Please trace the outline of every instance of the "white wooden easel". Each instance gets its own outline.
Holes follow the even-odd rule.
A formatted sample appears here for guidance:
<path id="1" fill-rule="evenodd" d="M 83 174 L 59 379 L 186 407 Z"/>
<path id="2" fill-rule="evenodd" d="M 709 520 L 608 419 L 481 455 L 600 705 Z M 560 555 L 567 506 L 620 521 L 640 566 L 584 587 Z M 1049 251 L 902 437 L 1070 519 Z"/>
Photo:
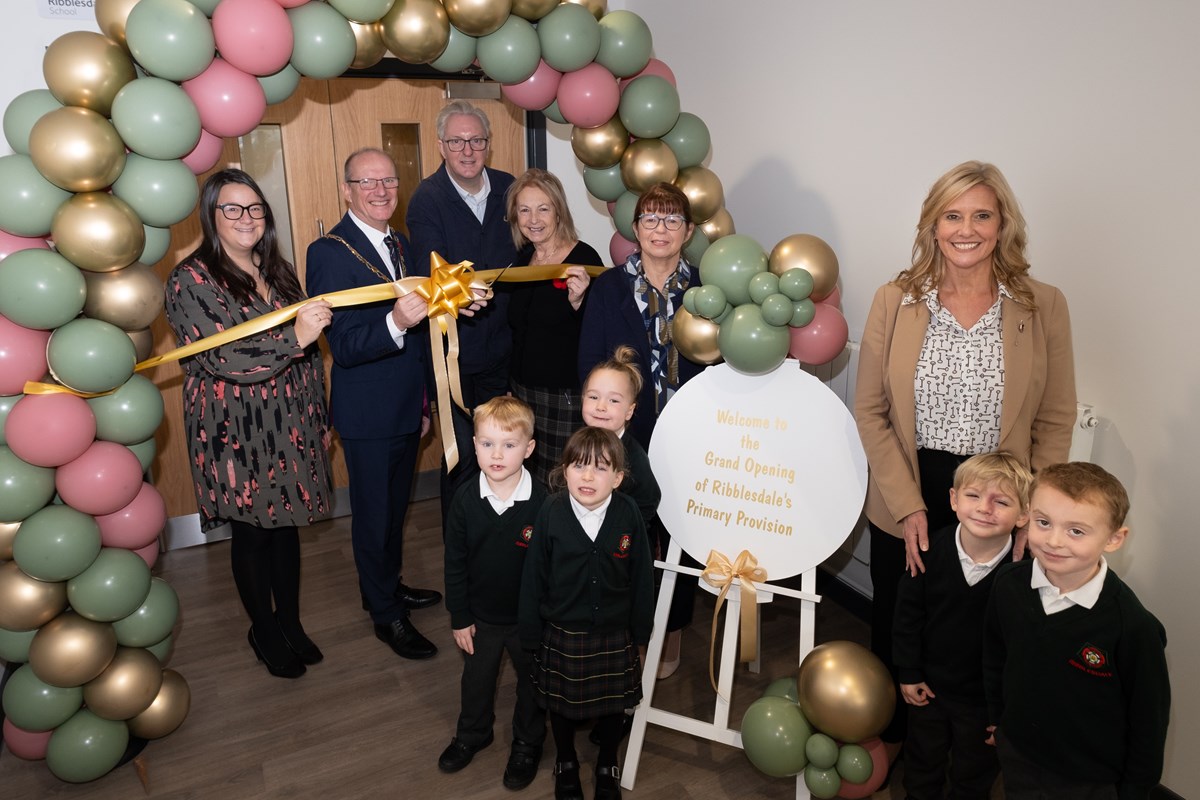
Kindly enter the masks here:
<path id="1" fill-rule="evenodd" d="M 642 680 L 643 700 L 636 710 L 627 748 L 621 786 L 633 790 L 648 723 L 653 724 L 742 749 L 741 731 L 729 728 L 730 702 L 738 644 L 741 599 L 740 582 L 736 579 L 726 596 L 724 630 L 713 719 L 709 722 L 654 708 L 652 703 L 658 669 L 666 633 L 666 622 L 678 573 L 699 576 L 702 570 L 681 566 L 681 546 L 672 539 L 666 561 L 656 561 L 655 566 L 664 570 Z M 801 601 L 798 665 L 814 646 L 815 605 L 822 599 L 816 592 L 816 569 L 814 565 L 801 574 L 801 591 L 765 584 L 756 585 L 758 604 L 771 602 L 776 594 L 794 597 Z M 796 800 L 809 800 L 811 796 L 800 773 L 796 778 Z M 751 671 L 758 672 L 761 649 L 761 624 L 759 650 L 750 666 Z"/>

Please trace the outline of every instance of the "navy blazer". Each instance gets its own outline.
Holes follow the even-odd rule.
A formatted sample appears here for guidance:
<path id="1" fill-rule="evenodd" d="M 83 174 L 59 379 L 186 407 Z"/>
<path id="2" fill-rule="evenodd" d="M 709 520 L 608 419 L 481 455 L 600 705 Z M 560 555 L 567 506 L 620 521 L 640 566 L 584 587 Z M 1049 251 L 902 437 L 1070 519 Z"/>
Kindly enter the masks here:
<path id="1" fill-rule="evenodd" d="M 628 275 L 621 264 L 604 272 L 592 282 L 588 290 L 581 329 L 578 362 L 581 385 L 593 366 L 611 357 L 618 345 L 630 345 L 636 350 L 643 383 L 629 427 L 639 442 L 648 449 L 656 419 L 653 383 L 650 373 L 650 344 L 645 322 L 636 304 Z M 679 369 L 681 386 L 706 367 L 689 360 L 679 353 Z M 701 285 L 698 268 L 689 265 L 689 287 Z"/>
<path id="2" fill-rule="evenodd" d="M 395 303 L 387 301 L 337 310 L 325 333 L 333 358 L 330 410 L 333 426 L 342 438 L 368 438 L 406 435 L 420 430 L 424 399 L 428 343 L 427 322 L 408 330 L 402 349 L 397 347 L 385 320 Z M 309 296 L 380 283 L 382 279 L 357 259 L 342 243 L 325 236 L 311 243 L 307 252 L 307 291 Z M 347 214 L 329 233 L 341 237 L 385 276 L 389 273 L 369 240 Z M 413 262 L 411 247 L 401 235 L 401 248 L 410 275 L 428 275 L 428 263 L 424 268 Z"/>
<path id="3" fill-rule="evenodd" d="M 451 264 L 467 260 L 478 270 L 508 267 L 516 262 L 517 254 L 509 224 L 506 220 L 506 192 L 515 180 L 512 174 L 486 167 L 490 188 L 482 225 L 455 188 L 443 162 L 439 169 L 420 183 L 410 199 L 406 219 L 413 246 L 413 260 L 428 274 L 431 253 L 436 252 Z M 497 284 L 495 297 L 488 306 L 471 317 L 459 317 L 458 324 L 461 346 L 459 358 L 460 369 L 468 374 L 484 371 L 507 359 L 511 351 L 511 334 L 508 324 L 508 292 L 502 284 Z"/>

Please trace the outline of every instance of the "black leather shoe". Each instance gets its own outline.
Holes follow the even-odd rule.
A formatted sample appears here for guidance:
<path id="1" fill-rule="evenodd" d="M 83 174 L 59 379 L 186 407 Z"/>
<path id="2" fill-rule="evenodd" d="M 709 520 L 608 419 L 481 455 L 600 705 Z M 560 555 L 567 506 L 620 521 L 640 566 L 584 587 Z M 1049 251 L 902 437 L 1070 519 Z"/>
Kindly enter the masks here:
<path id="1" fill-rule="evenodd" d="M 577 761 L 557 762 L 554 767 L 555 783 L 555 800 L 584 800 L 583 790 L 579 777 L 579 765 Z"/>
<path id="2" fill-rule="evenodd" d="M 514 740 L 508 761 L 503 776 L 503 784 L 507 789 L 515 791 L 523 789 L 531 784 L 537 772 L 543 749 L 539 746 L 528 744 L 519 740 Z"/>
<path id="3" fill-rule="evenodd" d="M 411 621 L 406 619 L 397 619 L 388 624 L 375 624 L 374 629 L 376 637 L 390 646 L 395 653 L 404 658 L 417 660 L 430 658 L 438 652 L 435 645 L 419 633 L 412 625 Z"/>
<path id="4" fill-rule="evenodd" d="M 595 775 L 595 800 L 621 800 L 620 782 L 620 771 L 617 766 L 597 767 Z"/>
<path id="5" fill-rule="evenodd" d="M 248 642 L 258 660 L 264 663 L 270 674 L 276 677 L 292 679 L 301 677 L 306 671 L 305 666 L 297 659 L 295 655 L 289 652 L 287 657 L 274 663 L 265 658 L 256 641 L 252 627 L 247 634 Z"/>
<path id="6" fill-rule="evenodd" d="M 395 596 L 402 601 L 408 609 L 423 609 L 437 604 L 442 598 L 442 594 L 436 590 L 415 588 L 400 583 Z"/>
<path id="7" fill-rule="evenodd" d="M 455 773 L 466 767 L 472 760 L 476 753 L 490 745 L 494 740 L 494 735 L 490 732 L 485 740 L 475 745 L 468 744 L 455 737 L 438 758 L 438 768 L 445 773 Z"/>
<path id="8" fill-rule="evenodd" d="M 291 636 L 281 627 L 281 634 L 288 647 L 298 658 L 303 665 L 313 665 L 323 661 L 323 654 L 313 641 L 308 636 L 303 630 Z"/>

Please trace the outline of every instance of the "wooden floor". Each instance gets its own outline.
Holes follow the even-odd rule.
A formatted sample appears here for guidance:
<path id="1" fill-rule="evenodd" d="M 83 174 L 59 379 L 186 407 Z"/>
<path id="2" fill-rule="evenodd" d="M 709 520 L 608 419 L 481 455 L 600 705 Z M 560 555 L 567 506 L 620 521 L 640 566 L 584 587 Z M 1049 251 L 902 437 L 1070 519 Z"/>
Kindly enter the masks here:
<path id="1" fill-rule="evenodd" d="M 503 789 L 501 779 L 509 744 L 513 674 L 507 664 L 497 702 L 496 741 L 459 774 L 440 774 L 436 759 L 454 732 L 461 667 L 443 605 L 413 613 L 414 622 L 441 650 L 435 658 L 420 663 L 400 659 L 374 637 L 370 621 L 361 608 L 350 547 L 348 518 L 315 526 L 303 532 L 303 616 L 306 629 L 327 657 L 295 682 L 273 678 L 256 661 L 245 641 L 248 624 L 235 593 L 230 572 L 228 542 L 165 553 L 154 570 L 179 592 L 182 610 L 170 666 L 184 675 L 192 692 L 191 714 L 178 731 L 147 746 L 148 792 L 144 792 L 132 765 L 125 765 L 93 783 L 72 786 L 55 779 L 42 762 L 25 762 L 5 752 L 0 757 L 0 795 L 9 800 L 78 797 L 119 800 L 134 798 L 527 798 L 553 798 L 553 746 L 549 740 L 535 784 L 518 794 Z M 756 770 L 741 751 L 651 726 L 648 731 L 635 790 L 625 796 L 641 798 L 794 798 L 794 780 L 769 778 Z M 713 597 L 698 591 L 695 621 L 684 637 L 683 665 L 676 675 L 657 684 L 655 706 L 697 716 L 711 710 L 714 695 L 707 678 L 707 654 Z M 792 674 L 796 666 L 798 603 L 783 597 L 763 609 L 763 669 L 758 676 L 739 668 L 733 698 L 733 724 L 772 679 Z M 441 588 L 443 582 L 439 507 L 437 499 L 413 505 L 406 532 L 405 579 L 412 585 Z M 867 625 L 828 600 L 818 606 L 816 640 L 850 639 L 866 643 Z M 581 733 L 577 744 L 587 795 L 596 750 Z M 894 775 L 892 788 L 875 793 L 877 800 L 904 796 Z"/>

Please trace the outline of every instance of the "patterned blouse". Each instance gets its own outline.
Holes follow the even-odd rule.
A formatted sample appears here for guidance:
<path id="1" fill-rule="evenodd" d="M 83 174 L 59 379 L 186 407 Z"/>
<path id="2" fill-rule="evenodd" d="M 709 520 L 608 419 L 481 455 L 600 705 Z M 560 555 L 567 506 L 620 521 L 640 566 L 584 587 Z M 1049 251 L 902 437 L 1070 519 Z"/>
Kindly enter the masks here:
<path id="1" fill-rule="evenodd" d="M 689 287 L 688 266 L 685 260 L 681 258 L 676 269 L 666 280 L 665 295 L 646 278 L 639 253 L 635 253 L 629 256 L 623 267 L 629 279 L 636 305 L 643 318 L 650 346 L 651 360 L 649 367 L 656 401 L 655 416 L 657 416 L 680 385 L 678 362 L 679 355 L 671 339 L 671 329 L 676 310 L 682 303 L 682 296 Z"/>

